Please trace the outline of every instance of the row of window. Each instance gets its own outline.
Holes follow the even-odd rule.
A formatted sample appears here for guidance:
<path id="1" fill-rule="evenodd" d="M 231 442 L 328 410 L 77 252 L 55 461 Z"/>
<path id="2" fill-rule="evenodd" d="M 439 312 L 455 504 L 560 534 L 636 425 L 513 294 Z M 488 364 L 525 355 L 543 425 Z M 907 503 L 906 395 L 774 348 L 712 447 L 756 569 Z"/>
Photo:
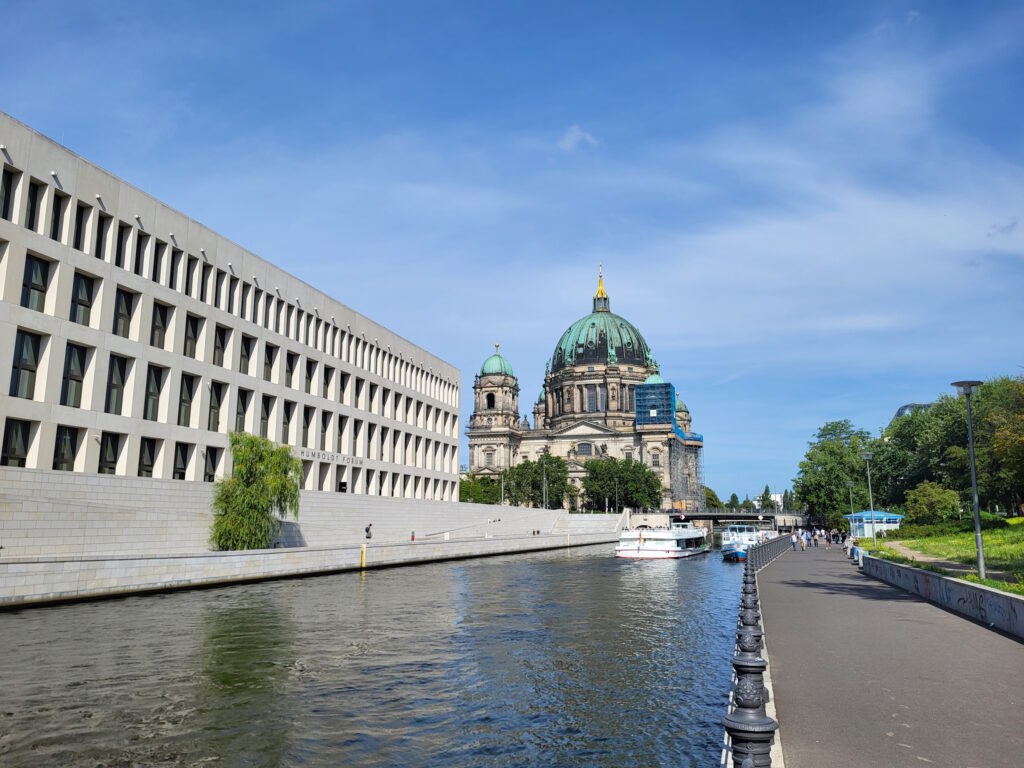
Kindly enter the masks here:
<path id="1" fill-rule="evenodd" d="M 387 471 L 337 465 L 334 491 L 347 492 L 350 486 L 354 492 L 420 498 L 449 499 L 455 483 L 438 479 Z M 213 482 L 219 471 L 224 452 L 221 448 L 177 441 L 173 443 L 172 480 L 186 480 L 198 456 L 202 456 L 202 481 Z M 39 423 L 9 417 L 5 422 L 0 452 L 0 466 L 23 467 L 27 465 L 33 430 Z M 86 429 L 65 425 L 56 425 L 52 469 L 62 471 L 74 471 L 86 434 Z M 104 431 L 100 434 L 96 471 L 100 474 L 116 474 L 128 438 L 126 434 Z M 138 458 L 135 474 L 140 477 L 153 477 L 164 440 L 145 436 L 140 439 Z M 330 463 L 320 463 L 316 477 L 310 477 L 315 463 L 307 460 L 304 464 L 304 487 L 329 491 Z"/>
<path id="2" fill-rule="evenodd" d="M 383 377 L 454 407 L 458 407 L 458 387 L 365 339 L 341 330 L 337 325 L 301 308 L 259 287 L 255 278 L 249 282 L 209 263 L 203 250 L 201 259 L 173 245 L 152 236 L 143 229 L 137 216 L 136 226 L 118 220 L 115 233 L 114 218 L 81 200 L 76 200 L 73 226 L 69 231 L 71 247 L 219 309 Z M 47 230 L 52 240 L 65 243 L 65 217 L 73 199 L 69 195 L 35 178 L 29 178 L 25 197 L 23 227 L 40 233 L 40 216 L 50 189 L 50 216 Z M 5 164 L 0 185 L 0 216 L 13 222 L 15 201 L 24 174 Z"/>
<path id="3" fill-rule="evenodd" d="M 430 469 L 449 471 L 455 451 L 454 446 L 354 418 L 349 432 L 349 417 L 321 409 L 318 419 L 315 406 L 302 406 L 301 439 L 292 430 L 299 404 L 283 398 L 281 408 L 281 428 L 276 437 L 282 443 L 328 451 L 328 438 L 332 433 L 332 424 L 336 424 L 334 450 L 362 457 L 365 425 L 365 444 L 376 460 L 393 461 L 396 456 Z M 33 399 L 40 356 L 41 335 L 18 329 L 9 394 L 14 397 Z M 74 343 L 67 343 L 60 395 L 60 405 L 81 408 L 86 370 L 94 350 Z M 103 412 L 115 415 L 130 415 L 123 412 L 130 371 L 137 361 L 112 353 L 109 357 Z M 160 421 L 160 406 L 165 383 L 171 376 L 168 368 L 150 363 L 146 368 L 144 393 L 141 417 L 149 421 Z M 192 413 L 202 378 L 197 375 L 183 372 L 180 376 L 176 417 L 178 426 L 193 428 Z M 212 431 L 222 431 L 222 411 L 228 400 L 228 383 L 210 381 L 206 428 Z M 245 431 L 249 408 L 255 392 L 238 387 L 233 426 L 234 431 Z M 259 434 L 267 438 L 278 398 L 265 394 L 260 397 Z M 317 444 L 310 443 L 318 430 L 319 436 Z"/>
<path id="4" fill-rule="evenodd" d="M 355 403 L 376 414 L 436 431 L 451 437 L 456 437 L 457 423 L 455 415 L 382 387 L 382 401 L 377 400 L 378 385 L 371 383 L 368 388 L 368 403 L 363 402 L 364 380 L 355 376 Z M 32 255 L 26 256 L 20 304 L 28 309 L 43 312 L 52 263 Z M 282 355 L 279 347 L 265 342 L 262 374 L 265 381 L 272 382 L 279 359 L 283 358 L 283 368 L 277 377 L 284 386 L 296 389 L 301 360 L 299 353 L 287 351 Z M 89 326 L 96 293 L 96 283 L 98 279 L 75 271 L 69 317 L 70 321 Z M 138 294 L 117 286 L 115 294 L 112 333 L 128 339 L 134 314 L 140 302 Z M 306 358 L 303 367 L 302 389 L 312 395 L 315 380 L 319 377 L 321 396 L 330 400 L 334 386 L 335 368 L 322 364 L 311 358 Z M 154 301 L 149 337 L 150 346 L 166 349 L 167 333 L 175 307 Z M 202 336 L 205 320 L 197 315 L 185 313 L 182 354 L 195 360 Z M 233 329 L 216 323 L 213 332 L 212 363 L 224 368 Z M 256 337 L 241 334 L 238 352 L 238 372 L 250 375 L 257 344 Z M 348 402 L 350 374 L 339 372 L 338 402 Z"/>
<path id="5" fill-rule="evenodd" d="M 590 457 L 595 455 L 593 444 L 582 442 L 576 445 L 577 455 L 581 457 Z M 484 464 L 488 467 L 493 467 L 495 459 L 495 452 L 490 450 L 484 450 Z M 661 456 L 659 451 L 650 451 L 651 467 L 661 467 Z M 633 454 L 631 450 L 624 451 L 624 460 L 632 462 Z M 521 458 L 524 462 L 528 459 L 529 455 L 524 453 Z"/>

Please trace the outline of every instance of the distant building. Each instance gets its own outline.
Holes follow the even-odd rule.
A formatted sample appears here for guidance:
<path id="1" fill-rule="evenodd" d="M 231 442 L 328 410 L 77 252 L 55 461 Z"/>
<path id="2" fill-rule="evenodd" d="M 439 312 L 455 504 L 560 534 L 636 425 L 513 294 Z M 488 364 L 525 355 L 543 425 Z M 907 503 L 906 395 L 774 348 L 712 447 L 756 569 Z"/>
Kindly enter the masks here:
<path id="1" fill-rule="evenodd" d="M 898 408 L 892 420 L 894 420 L 908 414 L 930 409 L 932 405 L 931 403 L 922 404 L 918 403 L 909 403 Z"/>
<path id="2" fill-rule="evenodd" d="M 674 387 L 662 379 L 647 343 L 635 325 L 610 311 L 610 301 L 600 275 L 591 313 L 578 319 L 561 335 L 547 364 L 543 387 L 533 406 L 533 424 L 519 412 L 519 383 L 508 360 L 497 351 L 484 361 L 474 383 L 474 405 L 468 430 L 470 472 L 478 476 L 495 476 L 529 458 L 535 460 L 546 450 L 567 460 L 570 482 L 580 489 L 588 460 L 608 457 L 645 462 L 662 480 L 662 507 L 693 511 L 703 508 L 702 460 L 703 436 L 691 431 L 691 416 L 683 401 L 676 399 Z"/>

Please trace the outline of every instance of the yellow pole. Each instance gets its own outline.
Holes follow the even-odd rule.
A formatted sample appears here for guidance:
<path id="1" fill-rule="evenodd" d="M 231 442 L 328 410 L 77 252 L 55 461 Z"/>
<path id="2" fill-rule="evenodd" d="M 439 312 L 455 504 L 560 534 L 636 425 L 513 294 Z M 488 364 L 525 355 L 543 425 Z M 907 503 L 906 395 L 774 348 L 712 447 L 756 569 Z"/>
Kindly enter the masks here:
<path id="1" fill-rule="evenodd" d="M 366 546 L 364 542 L 361 548 L 361 563 L 360 565 L 361 569 L 365 569 L 366 553 Z"/>

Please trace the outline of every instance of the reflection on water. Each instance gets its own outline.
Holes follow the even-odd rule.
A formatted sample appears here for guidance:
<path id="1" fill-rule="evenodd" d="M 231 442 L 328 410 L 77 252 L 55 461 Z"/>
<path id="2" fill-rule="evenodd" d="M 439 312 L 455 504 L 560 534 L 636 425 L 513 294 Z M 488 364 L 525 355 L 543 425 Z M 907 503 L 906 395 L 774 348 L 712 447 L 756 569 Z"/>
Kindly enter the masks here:
<path id="1" fill-rule="evenodd" d="M 682 561 L 616 561 L 609 546 L 553 553 L 422 566 L 0 614 L 0 635 L 6 653 L 0 660 L 0 764 L 7 766 L 72 765 L 376 766 L 525 765 L 710 765 L 718 762 L 741 571 L 711 557 Z"/>

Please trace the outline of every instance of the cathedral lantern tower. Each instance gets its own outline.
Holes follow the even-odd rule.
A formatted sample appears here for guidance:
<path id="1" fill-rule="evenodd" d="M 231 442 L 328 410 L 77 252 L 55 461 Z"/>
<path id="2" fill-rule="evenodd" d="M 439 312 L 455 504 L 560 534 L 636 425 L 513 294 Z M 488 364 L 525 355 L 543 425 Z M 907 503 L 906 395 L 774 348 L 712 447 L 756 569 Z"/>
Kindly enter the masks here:
<path id="1" fill-rule="evenodd" d="M 499 345 L 495 343 L 495 353 L 485 360 L 474 381 L 474 408 L 467 433 L 469 440 L 469 468 L 472 473 L 483 476 L 497 475 L 514 465 L 521 438 L 518 403 L 519 385 L 509 361 L 498 352 Z"/>

